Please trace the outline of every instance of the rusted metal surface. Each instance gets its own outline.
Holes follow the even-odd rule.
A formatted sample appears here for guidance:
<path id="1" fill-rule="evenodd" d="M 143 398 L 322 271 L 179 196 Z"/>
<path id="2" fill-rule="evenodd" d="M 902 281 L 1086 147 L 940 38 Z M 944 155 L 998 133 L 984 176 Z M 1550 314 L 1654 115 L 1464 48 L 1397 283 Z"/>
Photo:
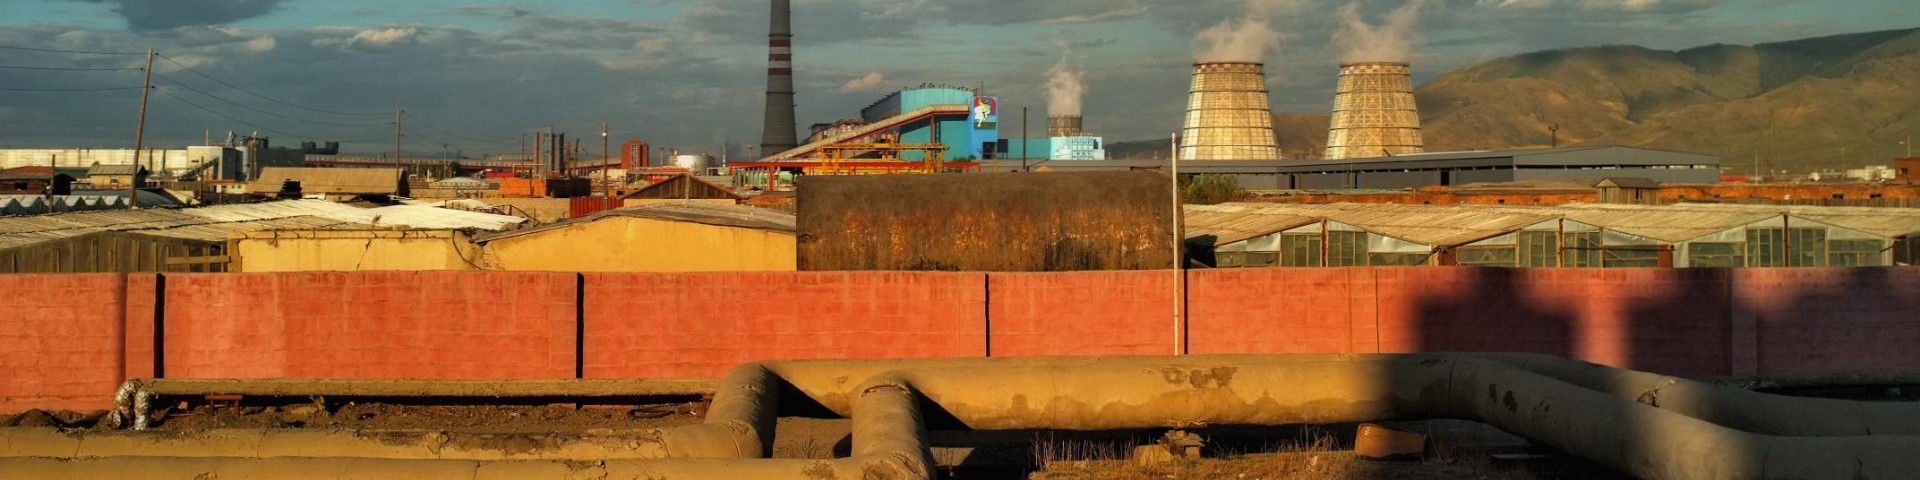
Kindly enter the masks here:
<path id="1" fill-rule="evenodd" d="M 1168 176 L 1155 172 L 1087 172 L 1072 173 L 941 175 L 809 176 L 800 180 L 798 265 L 802 271 L 888 270 L 949 271 L 1066 271 L 1168 269 L 1173 267 L 1173 210 L 1168 191 Z"/>

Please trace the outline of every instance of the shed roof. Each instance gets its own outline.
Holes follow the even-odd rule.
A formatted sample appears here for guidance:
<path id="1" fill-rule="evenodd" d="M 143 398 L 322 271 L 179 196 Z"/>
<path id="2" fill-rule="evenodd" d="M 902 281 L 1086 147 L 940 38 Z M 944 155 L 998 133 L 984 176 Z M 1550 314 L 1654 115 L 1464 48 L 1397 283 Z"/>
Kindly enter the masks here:
<path id="1" fill-rule="evenodd" d="M 622 197 L 624 199 L 731 199 L 738 200 L 744 197 L 735 193 L 730 189 L 717 183 L 689 174 L 680 174 L 636 190 Z"/>
<path id="2" fill-rule="evenodd" d="M 213 241 L 222 240 L 231 232 L 282 229 L 393 228 L 402 226 L 415 228 L 496 230 L 524 222 L 522 218 L 417 206 L 399 206 L 368 210 L 315 199 L 183 209 L 111 210 L 25 217 L 0 218 L 0 248 L 10 248 L 104 231 L 120 231 Z"/>
<path id="3" fill-rule="evenodd" d="M 1597 188 L 1616 188 L 1639 189 L 1657 189 L 1661 187 L 1660 183 L 1650 179 L 1644 178 L 1635 178 L 1609 177 L 1603 179 L 1594 186 Z"/>
<path id="4" fill-rule="evenodd" d="M 1411 242 L 1433 246 L 1458 246 L 1510 233 L 1554 218 L 1550 213 L 1486 208 L 1467 205 L 1336 204 L 1234 204 L 1245 206 L 1257 206 L 1254 211 L 1269 214 L 1275 213 L 1326 219 L 1362 228 L 1370 232 Z"/>
<path id="5" fill-rule="evenodd" d="M 136 171 L 142 174 L 147 173 L 147 169 L 142 166 L 138 166 L 129 164 L 125 165 L 109 165 L 96 163 L 87 169 L 86 176 L 107 175 L 119 176 L 130 175 L 134 175 Z"/>
<path id="6" fill-rule="evenodd" d="M 0 170 L 0 181 L 25 180 L 49 180 L 55 177 L 58 173 L 53 167 L 39 166 L 28 166 L 8 169 Z"/>
<path id="7" fill-rule="evenodd" d="M 395 168 L 314 168 L 264 167 L 258 179 L 250 188 L 256 191 L 278 191 L 285 180 L 300 181 L 303 193 L 353 195 L 398 195 L 403 171 Z"/>
<path id="8" fill-rule="evenodd" d="M 1226 245 L 1276 233 L 1316 223 L 1321 220 L 1314 217 L 1250 209 L 1217 206 L 1189 205 L 1185 209 L 1183 222 L 1187 238 L 1196 238 L 1209 235 L 1214 236 L 1214 245 Z"/>
<path id="9" fill-rule="evenodd" d="M 792 233 L 796 231 L 796 219 L 794 215 L 778 211 L 746 206 L 690 203 L 667 203 L 609 210 L 586 216 L 546 225 L 514 231 L 480 236 L 475 240 L 481 243 L 530 235 L 588 224 L 610 218 L 637 218 L 753 229 L 777 232 Z"/>

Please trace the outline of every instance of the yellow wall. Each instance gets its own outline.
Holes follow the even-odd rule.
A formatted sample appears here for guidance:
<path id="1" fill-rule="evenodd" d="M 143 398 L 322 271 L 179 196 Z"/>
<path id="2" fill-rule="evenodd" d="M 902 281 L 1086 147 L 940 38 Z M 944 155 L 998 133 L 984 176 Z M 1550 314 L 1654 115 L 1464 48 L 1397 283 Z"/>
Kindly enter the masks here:
<path id="1" fill-rule="evenodd" d="M 792 271 L 796 269 L 796 242 L 793 233 L 627 217 L 610 217 L 601 220 L 543 232 L 491 241 L 485 248 L 486 265 L 491 269 L 514 271 L 604 272 L 710 272 L 733 271 Z"/>
<path id="2" fill-rule="evenodd" d="M 737 205 L 741 202 L 730 199 L 695 199 L 691 200 L 671 199 L 651 199 L 633 198 L 623 200 L 623 207 L 637 207 L 662 204 L 696 204 L 719 205 Z"/>
<path id="3" fill-rule="evenodd" d="M 233 271 L 246 273 L 322 271 L 422 271 L 477 270 L 479 252 L 466 234 L 448 231 L 282 231 L 239 234 L 232 238 L 229 254 L 235 258 Z"/>

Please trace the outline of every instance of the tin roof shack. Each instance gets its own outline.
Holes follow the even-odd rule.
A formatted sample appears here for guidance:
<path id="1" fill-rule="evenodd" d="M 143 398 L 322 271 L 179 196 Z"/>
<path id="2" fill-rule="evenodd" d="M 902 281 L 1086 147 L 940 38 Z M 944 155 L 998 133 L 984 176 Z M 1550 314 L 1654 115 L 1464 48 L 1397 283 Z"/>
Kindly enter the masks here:
<path id="1" fill-rule="evenodd" d="M 987 271 L 1059 271 L 1167 269 L 1175 267 L 1174 213 L 1168 176 L 1154 171 L 949 175 L 805 176 L 799 182 L 799 269 L 809 271 L 886 270 Z"/>
<path id="2" fill-rule="evenodd" d="M 237 232 L 228 237 L 233 258 L 231 271 L 244 273 L 332 271 L 337 272 L 390 271 L 455 271 L 478 270 L 479 249 L 472 241 L 471 230 L 438 229 L 434 230 L 402 229 L 385 230 L 360 227 L 354 228 Z"/>
<path id="3" fill-rule="evenodd" d="M 131 184 L 140 187 L 146 187 L 150 172 L 144 166 L 128 165 L 105 165 L 96 163 L 85 171 L 86 183 L 93 189 L 101 190 L 125 188 Z"/>
<path id="4" fill-rule="evenodd" d="M 300 182 L 301 191 L 306 198 L 320 198 L 332 201 L 348 201 L 365 197 L 375 197 L 381 199 L 392 196 L 409 196 L 410 192 L 403 170 L 395 168 L 311 168 L 265 167 L 256 182 L 249 184 L 249 191 L 260 194 L 280 191 L 285 181 L 290 180 Z"/>
<path id="5" fill-rule="evenodd" d="M 633 207 L 664 203 L 683 203 L 687 202 L 726 205 L 740 204 L 745 198 L 726 187 L 689 174 L 680 174 L 638 189 L 621 197 L 625 207 Z"/>
<path id="6" fill-rule="evenodd" d="M 732 271 L 793 271 L 795 267 L 795 219 L 791 214 L 745 206 L 676 203 L 610 210 L 567 221 L 500 234 L 482 235 L 475 240 L 483 246 L 483 264 L 490 270 L 584 272 L 709 272 Z"/>
<path id="7" fill-rule="evenodd" d="M 29 166 L 0 170 L 0 195 L 69 195 L 72 191 L 72 186 L 75 180 L 72 176 L 62 173 L 51 167 L 33 167 Z"/>

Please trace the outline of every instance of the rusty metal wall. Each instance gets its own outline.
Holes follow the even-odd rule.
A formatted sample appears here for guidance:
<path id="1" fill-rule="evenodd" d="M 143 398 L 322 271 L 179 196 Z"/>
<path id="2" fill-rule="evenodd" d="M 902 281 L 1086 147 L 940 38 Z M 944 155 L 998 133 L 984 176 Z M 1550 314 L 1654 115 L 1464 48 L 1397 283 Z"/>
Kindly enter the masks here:
<path id="1" fill-rule="evenodd" d="M 1065 271 L 1167 269 L 1173 267 L 1173 209 L 1168 176 L 1154 171 L 959 175 L 806 176 L 801 179 L 798 197 L 798 267 L 804 271 L 895 270 L 936 271 Z"/>

